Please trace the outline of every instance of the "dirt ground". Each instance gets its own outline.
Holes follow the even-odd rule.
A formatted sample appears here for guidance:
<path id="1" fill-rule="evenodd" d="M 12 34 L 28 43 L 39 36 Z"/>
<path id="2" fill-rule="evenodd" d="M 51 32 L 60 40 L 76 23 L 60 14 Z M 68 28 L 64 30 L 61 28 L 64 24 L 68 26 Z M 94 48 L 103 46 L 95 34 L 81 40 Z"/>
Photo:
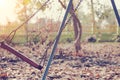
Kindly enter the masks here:
<path id="1" fill-rule="evenodd" d="M 76 56 L 72 56 L 72 55 L 75 51 L 74 50 L 73 44 L 59 44 L 55 55 L 51 65 L 49 69 L 49 74 L 48 72 L 47 80 L 120 80 L 120 43 L 85 43 L 87 44 L 82 44 L 82 51 L 85 55 L 81 57 Z M 0 48 L 0 80 L 39 80 L 41 79 L 44 72 L 46 66 L 40 71 L 41 70 L 36 69 L 20 59 L 7 51 Z M 45 50 L 45 46 L 31 45 L 33 46 L 23 45 L 18 45 L 13 47 L 18 50 L 20 50 L 19 51 L 33 60 L 38 63 L 40 62 L 41 58 L 42 55 Z M 48 58 L 51 51 L 50 49 L 48 52 L 48 55 L 45 64 L 47 64 Z"/>

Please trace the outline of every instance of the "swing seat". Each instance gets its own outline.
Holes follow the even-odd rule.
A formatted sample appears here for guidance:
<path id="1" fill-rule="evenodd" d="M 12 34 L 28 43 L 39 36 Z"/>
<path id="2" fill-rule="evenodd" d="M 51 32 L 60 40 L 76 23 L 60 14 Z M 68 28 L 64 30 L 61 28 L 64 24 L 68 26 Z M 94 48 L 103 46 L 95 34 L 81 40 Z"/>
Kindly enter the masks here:
<path id="1" fill-rule="evenodd" d="M 21 53 L 16 50 L 12 47 L 7 44 L 3 41 L 1 42 L 0 43 L 0 47 L 10 52 L 20 58 L 24 61 L 31 65 L 32 66 L 40 70 L 44 67 L 40 65 L 39 65 L 31 60 L 27 57 Z"/>

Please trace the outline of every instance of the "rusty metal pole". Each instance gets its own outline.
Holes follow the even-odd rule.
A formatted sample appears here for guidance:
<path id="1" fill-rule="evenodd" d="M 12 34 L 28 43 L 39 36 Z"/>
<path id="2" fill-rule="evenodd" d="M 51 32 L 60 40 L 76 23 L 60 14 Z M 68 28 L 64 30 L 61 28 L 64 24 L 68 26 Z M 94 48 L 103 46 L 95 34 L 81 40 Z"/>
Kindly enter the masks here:
<path id="1" fill-rule="evenodd" d="M 58 43 L 61 35 L 64 27 L 65 27 L 65 23 L 70 9 L 72 4 L 72 1 L 74 0 L 69 0 L 69 3 L 67 8 L 63 19 L 59 29 L 58 33 L 56 37 L 56 40 L 54 42 L 53 48 L 50 56 L 48 62 L 44 73 L 41 80 L 46 80 L 46 77 L 48 73 L 49 69 L 50 66 L 55 53 L 57 46 Z"/>
<path id="2" fill-rule="evenodd" d="M 116 31 L 116 34 L 119 35 L 119 31 L 120 23 L 120 19 L 119 12 L 118 11 L 114 0 L 111 0 L 111 3 L 116 17 L 118 24 Z M 118 28 L 118 26 L 119 26 L 119 27 Z"/>

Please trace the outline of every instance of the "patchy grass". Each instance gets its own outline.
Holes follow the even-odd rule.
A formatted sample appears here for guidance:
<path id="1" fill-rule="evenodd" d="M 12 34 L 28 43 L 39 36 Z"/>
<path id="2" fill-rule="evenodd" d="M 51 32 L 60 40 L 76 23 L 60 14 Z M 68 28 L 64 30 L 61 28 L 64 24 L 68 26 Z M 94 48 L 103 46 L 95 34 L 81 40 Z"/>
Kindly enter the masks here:
<path id="1" fill-rule="evenodd" d="M 101 39 L 98 41 L 103 42 L 113 42 L 114 40 L 115 35 L 116 37 L 115 33 L 102 33 L 100 37 L 99 34 L 95 34 L 96 38 L 99 39 L 97 38 Z M 69 43 L 73 41 L 74 41 L 74 32 L 62 32 L 62 34 L 60 38 L 60 41 L 58 42 L 63 43 L 68 42 Z M 12 42 L 17 43 L 26 43 L 27 41 L 26 35 L 16 35 L 14 39 L 13 38 Z M 93 36 L 95 36 L 90 33 L 83 33 L 82 36 L 82 41 L 86 40 L 87 37 Z M 51 40 L 54 40 L 57 34 L 57 32 L 54 32 L 50 33 L 51 34 L 47 37 Z M 34 39 L 35 34 L 33 35 L 29 36 L 33 38 L 32 41 L 37 41 L 37 42 L 41 39 L 39 37 L 35 38 Z"/>
<path id="2" fill-rule="evenodd" d="M 23 44 L 27 42 L 27 37 L 24 35 L 16 35 L 12 41 L 14 43 L 18 43 Z"/>

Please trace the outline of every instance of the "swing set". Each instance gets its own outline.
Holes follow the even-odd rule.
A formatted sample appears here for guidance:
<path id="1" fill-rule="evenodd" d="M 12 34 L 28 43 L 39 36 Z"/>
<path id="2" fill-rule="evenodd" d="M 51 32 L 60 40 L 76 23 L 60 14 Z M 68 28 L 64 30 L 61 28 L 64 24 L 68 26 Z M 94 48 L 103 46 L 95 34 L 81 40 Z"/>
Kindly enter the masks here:
<path id="1" fill-rule="evenodd" d="M 38 13 L 45 5 L 46 7 L 46 4 L 51 0 L 47 0 L 33 15 L 23 23 L 10 33 L 5 40 L 5 41 L 0 42 L 0 47 L 10 52 L 16 56 L 20 58 L 24 61 L 31 65 L 32 66 L 40 70 L 42 70 L 43 66 L 36 63 L 32 61 L 32 60 L 25 56 L 14 48 L 7 44 L 9 39 L 9 44 L 14 37 L 18 29 L 22 27 L 20 26 L 22 26 L 29 21 L 32 17 L 36 15 L 36 13 Z M 56 37 L 53 43 L 53 46 L 52 51 L 49 58 L 46 68 L 42 77 L 42 80 L 46 80 L 46 75 L 47 77 L 48 71 L 50 66 L 56 50 L 60 37 L 62 32 L 65 27 L 69 22 L 72 17 L 71 15 L 67 20 L 67 17 L 70 10 L 72 3 L 73 0 L 69 0 L 68 7 L 67 8 L 63 19 L 58 32 Z M 113 7 L 115 14 L 119 25 L 120 27 L 120 17 L 116 6 L 114 0 L 111 0 L 111 3 Z M 78 4 L 74 10 L 74 13 L 78 8 L 79 6 L 82 1 L 83 0 L 80 0 Z M 44 59 L 46 54 L 43 56 L 43 60 Z M 48 48 L 49 50 L 49 46 L 46 50 L 46 52 Z M 10 36 L 12 35 L 12 37 Z M 10 38 L 11 37 L 11 40 Z"/>
<path id="2" fill-rule="evenodd" d="M 119 12 L 118 11 L 114 0 L 111 0 L 111 3 L 116 17 L 119 27 L 120 27 L 120 19 Z"/>

